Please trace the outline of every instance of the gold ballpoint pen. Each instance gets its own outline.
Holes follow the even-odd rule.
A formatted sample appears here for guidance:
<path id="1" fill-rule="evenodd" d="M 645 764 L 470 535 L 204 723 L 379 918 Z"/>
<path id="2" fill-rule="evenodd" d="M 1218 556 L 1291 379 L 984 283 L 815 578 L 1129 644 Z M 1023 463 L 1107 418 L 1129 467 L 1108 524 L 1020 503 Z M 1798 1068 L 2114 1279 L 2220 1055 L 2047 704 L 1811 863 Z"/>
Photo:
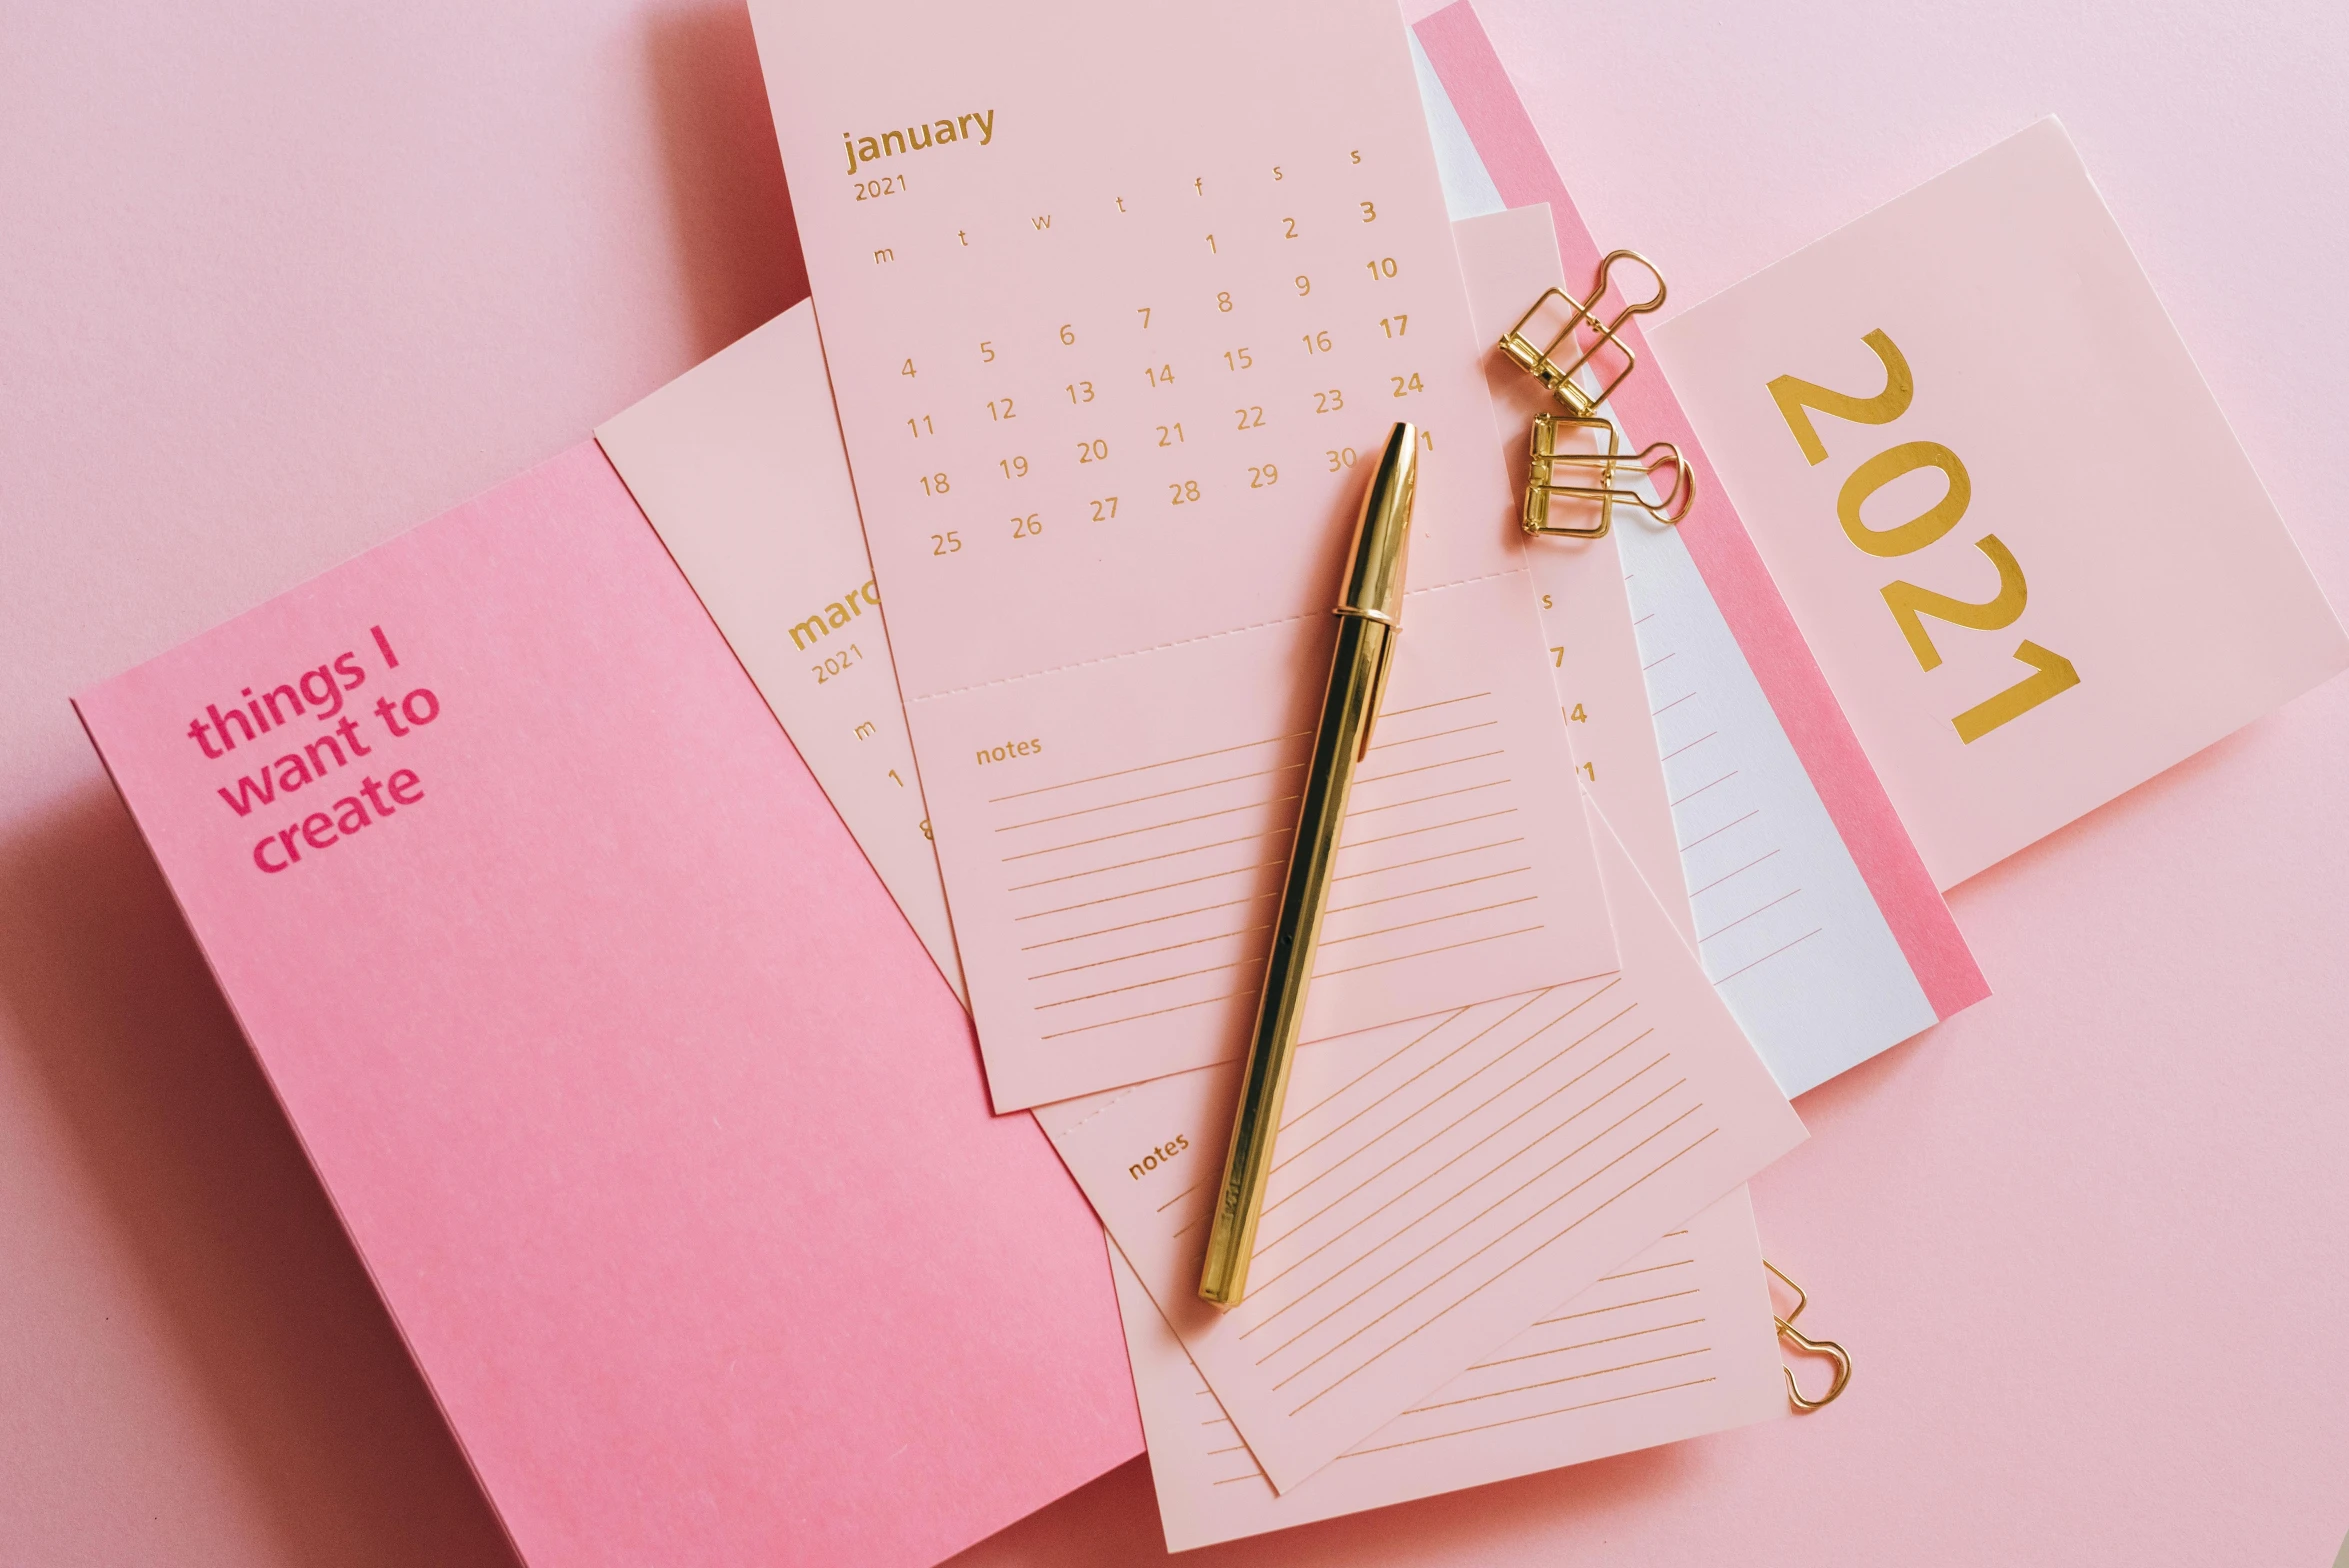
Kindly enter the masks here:
<path id="1" fill-rule="evenodd" d="M 1416 478 L 1417 429 L 1410 423 L 1396 423 L 1365 491 L 1355 541 L 1334 612 L 1340 620 L 1328 685 L 1307 775 L 1227 1157 L 1208 1240 L 1199 1293 L 1204 1300 L 1226 1310 L 1242 1301 L 1310 981 L 1338 839 L 1356 766 L 1365 754 L 1395 654 Z"/>

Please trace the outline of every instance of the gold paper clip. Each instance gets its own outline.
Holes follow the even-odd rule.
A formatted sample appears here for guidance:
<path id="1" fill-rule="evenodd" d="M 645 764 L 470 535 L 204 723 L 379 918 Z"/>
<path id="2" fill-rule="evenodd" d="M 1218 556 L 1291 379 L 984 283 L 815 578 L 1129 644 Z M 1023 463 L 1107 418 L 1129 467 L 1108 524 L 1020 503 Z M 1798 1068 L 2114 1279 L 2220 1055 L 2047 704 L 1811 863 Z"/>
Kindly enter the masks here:
<path id="1" fill-rule="evenodd" d="M 1848 1385 L 1852 1374 L 1852 1360 L 1845 1348 L 1834 1341 L 1810 1339 L 1793 1326 L 1807 1305 L 1807 1297 L 1801 1287 L 1765 1258 L 1765 1268 L 1796 1294 L 1796 1304 L 1792 1311 L 1774 1320 L 1779 1335 L 1797 1350 L 1829 1359 L 1836 1366 L 1833 1378 L 1826 1392 L 1816 1399 L 1807 1398 L 1801 1391 L 1790 1368 L 1782 1368 L 1790 1401 L 1796 1411 L 1808 1414 L 1836 1400 Z"/>
<path id="2" fill-rule="evenodd" d="M 1688 464 L 1670 441 L 1659 441 L 1635 453 L 1624 452 L 1617 427 L 1597 415 L 1561 415 L 1545 412 L 1535 415 L 1530 438 L 1529 470 L 1520 521 L 1525 533 L 1599 539 L 1609 532 L 1615 505 L 1632 506 L 1662 524 L 1676 525 L 1685 517 L 1694 498 L 1693 478 Z M 1622 481 L 1622 471 L 1644 477 L 1668 468 L 1671 480 L 1656 499 Z M 1553 506 L 1561 501 L 1587 519 L 1595 509 L 1595 521 L 1574 522 L 1553 516 Z"/>
<path id="3" fill-rule="evenodd" d="M 1634 251 L 1616 250 L 1601 260 L 1587 301 L 1575 299 L 1558 287 L 1547 289 L 1499 342 L 1500 349 L 1511 361 L 1534 376 L 1577 418 L 1590 418 L 1636 366 L 1636 356 L 1617 335 L 1633 316 L 1655 311 L 1666 299 L 1666 285 L 1656 267 Z M 1613 266 L 1624 259 L 1638 264 L 1655 282 L 1653 297 L 1628 304 L 1611 321 L 1601 322 L 1597 314 L 1607 293 Z M 1528 333 L 1538 316 L 1543 316 L 1554 300 L 1564 315 L 1564 323 L 1538 347 Z M 1592 392 L 1574 378 L 1587 367 L 1598 388 Z M 1601 354 L 1612 351 L 1606 366 L 1599 364 Z M 1572 358 L 1561 360 L 1561 351 L 1572 350 Z"/>

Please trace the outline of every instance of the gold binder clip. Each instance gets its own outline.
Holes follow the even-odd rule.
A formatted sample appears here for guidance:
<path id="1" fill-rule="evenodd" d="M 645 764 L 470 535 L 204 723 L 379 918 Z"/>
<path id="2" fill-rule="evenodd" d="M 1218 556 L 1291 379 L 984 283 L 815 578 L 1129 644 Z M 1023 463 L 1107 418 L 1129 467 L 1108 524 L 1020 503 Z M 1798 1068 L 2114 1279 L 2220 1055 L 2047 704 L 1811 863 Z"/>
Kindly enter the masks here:
<path id="1" fill-rule="evenodd" d="M 1677 525 L 1687 513 L 1695 495 L 1689 465 L 1670 441 L 1659 441 L 1635 453 L 1624 452 L 1618 430 L 1609 420 L 1595 415 L 1561 415 L 1545 412 L 1535 415 L 1530 438 L 1529 470 L 1520 521 L 1525 533 L 1599 539 L 1608 533 L 1616 504 L 1634 507 L 1662 524 Z M 1671 479 L 1654 498 L 1627 482 L 1667 470 Z M 1553 508 L 1561 502 L 1584 522 L 1553 516 Z"/>
<path id="2" fill-rule="evenodd" d="M 1547 289 L 1499 342 L 1500 349 L 1511 361 L 1534 376 L 1577 418 L 1590 418 L 1636 366 L 1636 356 L 1618 335 L 1632 317 L 1656 310 L 1666 299 L 1666 285 L 1657 269 L 1636 251 L 1616 250 L 1601 260 L 1587 301 L 1576 299 L 1558 287 Z M 1612 320 L 1602 322 L 1597 314 L 1608 292 L 1611 271 L 1619 261 L 1628 260 L 1645 270 L 1654 283 L 1653 297 L 1627 304 Z M 1562 312 L 1564 322 L 1537 347 L 1530 330 L 1538 317 L 1552 318 Z M 1597 390 L 1592 390 L 1574 378 L 1587 368 Z"/>
<path id="3" fill-rule="evenodd" d="M 1829 1359 L 1836 1366 L 1833 1378 L 1826 1392 L 1816 1399 L 1807 1398 L 1801 1391 L 1790 1368 L 1782 1368 L 1790 1401 L 1796 1411 L 1808 1414 L 1836 1400 L 1848 1385 L 1852 1374 L 1852 1360 L 1845 1348 L 1834 1341 L 1811 1339 L 1793 1326 L 1807 1305 L 1807 1297 L 1802 1288 L 1782 1271 L 1765 1259 L 1765 1268 L 1796 1294 L 1796 1304 L 1792 1311 L 1774 1320 L 1779 1335 L 1797 1350 Z"/>

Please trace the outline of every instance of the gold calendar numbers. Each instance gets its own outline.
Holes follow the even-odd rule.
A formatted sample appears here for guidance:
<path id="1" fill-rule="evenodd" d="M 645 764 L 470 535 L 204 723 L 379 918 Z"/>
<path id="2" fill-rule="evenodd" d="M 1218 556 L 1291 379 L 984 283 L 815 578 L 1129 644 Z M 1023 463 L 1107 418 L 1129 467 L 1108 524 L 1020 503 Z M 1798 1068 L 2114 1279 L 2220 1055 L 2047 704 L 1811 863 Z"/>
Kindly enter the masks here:
<path id="1" fill-rule="evenodd" d="M 1007 479 L 1019 479 L 1027 477 L 1029 470 L 1029 463 L 1025 455 L 1015 455 L 999 460 L 999 466 Z"/>
<path id="2" fill-rule="evenodd" d="M 1077 460 L 1081 465 L 1107 461 L 1109 454 L 1109 444 L 1105 438 L 1095 438 L 1087 440 L 1081 440 L 1076 443 Z"/>
<path id="3" fill-rule="evenodd" d="M 1242 431 L 1263 428 L 1265 424 L 1264 411 L 1260 405 L 1252 405 L 1234 410 L 1237 417 L 1236 429 Z"/>
<path id="4" fill-rule="evenodd" d="M 944 470 L 918 476 L 924 494 L 933 498 L 945 495 L 951 491 L 948 474 Z"/>
<path id="5" fill-rule="evenodd" d="M 935 435 L 935 426 L 928 414 L 910 417 L 905 421 L 913 436 L 917 439 L 925 435 Z"/>
<path id="6" fill-rule="evenodd" d="M 1140 306 L 1135 309 L 1141 317 L 1141 327 L 1147 331 L 1151 323 L 1152 309 L 1148 306 Z"/>
<path id="7" fill-rule="evenodd" d="M 1301 334 L 1301 340 L 1308 356 L 1332 352 L 1333 340 L 1329 330 L 1319 330 Z"/>
<path id="8" fill-rule="evenodd" d="M 1249 469 L 1251 489 L 1259 489 L 1268 487 L 1277 483 L 1279 478 L 1278 465 L 1267 463 L 1262 465 L 1251 465 Z"/>
<path id="9" fill-rule="evenodd" d="M 1398 264 L 1393 257 L 1382 257 L 1365 262 L 1371 278 L 1375 281 L 1395 279 L 1398 275 Z"/>
<path id="10" fill-rule="evenodd" d="M 1364 199 L 1357 204 L 1361 213 L 1361 221 L 1367 223 L 1376 221 L 1378 215 L 1374 202 Z"/>
<path id="11" fill-rule="evenodd" d="M 1393 397 L 1400 398 L 1423 392 L 1425 388 L 1422 379 L 1418 373 L 1411 372 L 1400 375 L 1390 375 Z"/>
<path id="12" fill-rule="evenodd" d="M 1225 351 L 1224 357 L 1228 370 L 1235 372 L 1247 370 L 1253 368 L 1253 360 L 1250 349 L 1245 346 Z"/>
<path id="13" fill-rule="evenodd" d="M 1016 417 L 1015 402 L 1011 397 L 1006 396 L 999 399 L 990 399 L 986 404 L 991 418 L 999 422 L 1009 420 Z"/>
<path id="14" fill-rule="evenodd" d="M 1184 443 L 1186 439 L 1182 424 L 1178 423 L 1157 425 L 1157 445 L 1162 448 Z"/>
<path id="15" fill-rule="evenodd" d="M 1096 522 L 1112 521 L 1116 518 L 1119 498 L 1113 495 L 1090 499 L 1089 504 L 1092 510 L 1092 520 Z"/>
<path id="16" fill-rule="evenodd" d="M 962 548 L 962 542 L 958 531 L 950 530 L 940 533 L 935 533 L 930 536 L 933 544 L 933 555 L 942 556 L 959 553 Z"/>
<path id="17" fill-rule="evenodd" d="M 1325 450 L 1329 472 L 1336 473 L 1342 469 L 1353 467 L 1358 457 L 1354 448 L 1347 447 Z"/>
<path id="18" fill-rule="evenodd" d="M 1391 316 L 1381 318 L 1379 325 L 1387 338 L 1398 338 L 1406 335 L 1409 319 L 1408 314 L 1399 312 Z"/>
<path id="19" fill-rule="evenodd" d="M 1095 395 L 1093 384 L 1089 381 L 1078 381 L 1064 385 L 1064 391 L 1072 405 L 1093 402 Z"/>
<path id="20" fill-rule="evenodd" d="M 1145 373 L 1150 385 L 1153 389 L 1173 384 L 1175 380 L 1175 374 L 1170 363 L 1165 363 L 1155 367 L 1145 367 Z"/>
<path id="21" fill-rule="evenodd" d="M 1308 275 L 1300 273 L 1293 278 L 1292 283 L 1299 297 L 1305 297 L 1310 295 L 1312 291 L 1311 279 Z"/>
<path id="22" fill-rule="evenodd" d="M 1039 514 L 1031 512 L 1023 515 L 1015 515 L 1010 520 L 1013 526 L 1012 532 L 1014 539 L 1025 539 L 1039 537 L 1043 531 L 1043 525 Z"/>
<path id="23" fill-rule="evenodd" d="M 1072 323 L 1062 323 L 1058 330 L 1059 340 L 1063 346 L 1073 346 L 1077 340 L 1074 332 Z"/>
<path id="24" fill-rule="evenodd" d="M 1333 388 L 1314 392 L 1315 406 L 1314 412 L 1318 414 L 1336 413 L 1342 410 L 1344 402 L 1342 389 Z"/>
<path id="25" fill-rule="evenodd" d="M 978 345 L 982 362 L 992 363 L 997 357 L 991 341 L 982 340 Z M 909 359 L 908 365 L 912 364 Z"/>
<path id="26" fill-rule="evenodd" d="M 1196 480 L 1169 481 L 1170 505 L 1182 505 L 1196 503 L 1202 499 L 1201 488 Z"/>
<path id="27" fill-rule="evenodd" d="M 1219 291 L 1216 296 L 1218 312 L 1229 313 L 1235 308 L 1232 294 L 1228 291 Z"/>

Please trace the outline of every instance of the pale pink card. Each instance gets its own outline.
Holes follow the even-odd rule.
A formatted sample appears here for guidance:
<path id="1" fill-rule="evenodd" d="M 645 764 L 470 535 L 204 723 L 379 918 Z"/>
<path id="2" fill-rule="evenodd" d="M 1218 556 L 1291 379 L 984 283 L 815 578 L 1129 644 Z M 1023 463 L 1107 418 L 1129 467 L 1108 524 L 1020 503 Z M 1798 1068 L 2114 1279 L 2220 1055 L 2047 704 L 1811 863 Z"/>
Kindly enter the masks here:
<path id="1" fill-rule="evenodd" d="M 601 454 L 587 444 L 77 699 L 77 706 L 401 1332 L 518 1549 L 531 1564 L 929 1563 L 958 1550 L 1136 1453 L 1140 1439 L 1098 1226 L 1030 1119 L 990 1117 L 967 1022 L 948 988 Z"/>
<path id="2" fill-rule="evenodd" d="M 1310 705 L 1325 679 L 1332 588 L 1349 545 L 1366 469 L 1399 420 L 1416 425 L 1421 462 L 1403 637 L 1380 743 L 1438 748 L 1386 809 L 1432 835 L 1410 909 L 1333 934 L 1314 999 L 1318 1030 L 1368 1027 L 1606 971 L 1617 962 L 1593 853 L 1575 813 L 1547 808 L 1572 768 L 1552 710 L 1540 630 L 1404 34 L 1381 0 L 1313 0 L 1277 11 L 1217 0 L 1172 27 L 1150 13 L 1064 1 L 1026 7 L 1016 30 L 991 13 L 926 1 L 900 13 L 897 42 L 875 51 L 861 14 L 761 1 L 752 12 L 822 323 L 825 347 L 973 1008 L 999 1109 L 1037 1104 L 1235 1057 L 1243 1049 Z M 1505 802 L 1527 888 L 1499 893 L 1433 857 L 1470 844 L 1453 831 Z M 1482 704 L 1447 726 L 1432 703 Z M 1156 102 L 1135 113 L 1140 60 Z"/>
<path id="3" fill-rule="evenodd" d="M 1653 341 L 1787 601 L 1933 874 L 1946 887 L 2015 852 L 2349 665 L 2345 635 L 2060 124 L 2048 119 L 1656 329 Z"/>

